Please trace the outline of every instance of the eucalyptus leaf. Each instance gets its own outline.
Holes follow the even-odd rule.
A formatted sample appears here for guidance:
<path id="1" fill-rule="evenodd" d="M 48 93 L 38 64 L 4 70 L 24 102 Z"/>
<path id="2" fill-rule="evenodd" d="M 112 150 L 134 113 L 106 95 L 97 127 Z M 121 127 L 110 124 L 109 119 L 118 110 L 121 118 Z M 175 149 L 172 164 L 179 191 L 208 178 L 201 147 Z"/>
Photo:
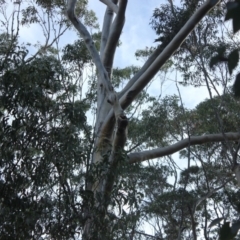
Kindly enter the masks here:
<path id="1" fill-rule="evenodd" d="M 220 223 L 224 218 L 217 218 L 215 219 L 210 223 L 208 227 L 210 228 Z"/>

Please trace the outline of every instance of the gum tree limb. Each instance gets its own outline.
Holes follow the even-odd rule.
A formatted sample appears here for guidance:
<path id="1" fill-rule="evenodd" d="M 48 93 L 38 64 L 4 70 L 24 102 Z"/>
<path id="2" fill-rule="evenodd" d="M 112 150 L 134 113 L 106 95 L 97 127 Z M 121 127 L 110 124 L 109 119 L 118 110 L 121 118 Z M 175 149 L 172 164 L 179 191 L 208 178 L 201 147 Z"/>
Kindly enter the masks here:
<path id="1" fill-rule="evenodd" d="M 238 141 L 240 138 L 240 133 L 238 132 L 228 132 L 227 134 L 226 132 L 224 136 L 221 132 L 221 134 L 211 134 L 200 136 L 193 136 L 182 140 L 172 145 L 166 147 L 158 148 L 151 150 L 139 152 L 131 153 L 128 155 L 129 159 L 129 163 L 133 163 L 140 162 L 147 160 L 158 158 L 172 154 L 177 152 L 189 146 L 198 145 L 204 144 L 210 142 L 219 142 L 227 140 L 230 141 Z"/>

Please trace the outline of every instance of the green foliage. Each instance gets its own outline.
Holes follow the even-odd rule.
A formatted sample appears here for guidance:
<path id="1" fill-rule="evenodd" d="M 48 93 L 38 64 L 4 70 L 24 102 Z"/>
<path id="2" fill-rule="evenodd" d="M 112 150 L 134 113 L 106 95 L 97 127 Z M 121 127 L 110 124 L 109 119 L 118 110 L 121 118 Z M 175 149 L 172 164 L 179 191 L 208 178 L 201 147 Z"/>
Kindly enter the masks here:
<path id="1" fill-rule="evenodd" d="M 235 34 L 240 28 L 239 16 L 240 8 L 240 1 L 238 0 L 233 1 L 235 2 L 227 2 L 226 7 L 227 7 L 227 11 L 225 19 L 226 21 L 230 19 L 232 19 L 233 26 L 233 30 Z"/>
<path id="2" fill-rule="evenodd" d="M 176 120 L 176 118 L 180 119 L 183 118 L 180 105 L 179 107 L 178 97 L 174 96 L 169 96 L 159 101 L 154 99 L 148 109 L 144 110 L 141 117 L 135 118 L 130 122 L 129 131 L 129 139 L 132 141 L 141 143 L 144 147 L 152 147 L 161 145 L 163 146 L 167 145 L 167 137 L 169 132 L 178 131 L 181 127 Z M 148 128 L 143 131 L 142 130 L 147 125 L 151 124 L 151 128 Z M 173 129 L 173 125 L 177 126 Z"/>
<path id="3" fill-rule="evenodd" d="M 150 48 L 146 47 L 146 48 L 141 50 L 137 50 L 135 53 L 135 55 L 137 59 L 137 60 L 144 59 L 142 60 L 147 60 L 156 49 L 157 48 L 152 47 Z M 173 61 L 170 59 L 161 67 L 160 71 L 162 71 L 167 72 L 173 65 Z"/>
<path id="4" fill-rule="evenodd" d="M 70 45 L 71 44 L 66 45 L 63 50 L 63 58 L 62 56 L 63 61 L 66 61 L 71 63 L 75 63 L 75 64 L 80 66 L 80 68 L 84 68 L 84 64 L 92 62 L 91 61 L 91 57 L 86 46 L 84 42 L 84 40 L 77 40 L 74 44 Z"/>
<path id="5" fill-rule="evenodd" d="M 27 48 L 19 46 L 18 42 L 11 42 L 7 35 L 2 35 L 1 42 L 0 62 L 2 70 L 0 77 L 0 137 L 1 146 L 0 157 L 0 167 L 1 179 L 0 184 L 1 200 L 0 204 L 1 208 L 0 215 L 1 237 L 5 239 L 22 239 L 39 238 L 44 235 L 54 239 L 69 239 L 74 238 L 76 233 L 82 230 L 86 219 L 82 212 L 83 207 L 91 210 L 95 217 L 97 228 L 92 231 L 106 237 L 103 239 L 113 239 L 119 237 L 128 238 L 130 229 L 136 224 L 140 217 L 135 211 L 128 215 L 123 207 L 127 205 L 139 209 L 140 201 L 143 197 L 142 193 L 136 190 L 129 173 L 131 169 L 126 163 L 126 153 L 120 153 L 121 163 L 115 174 L 122 176 L 117 179 L 114 186 L 110 203 L 112 210 L 106 213 L 106 217 L 103 222 L 102 211 L 109 210 L 96 208 L 96 202 L 101 203 L 102 196 L 95 197 L 92 192 L 85 189 L 85 182 L 86 178 L 93 181 L 106 175 L 109 165 L 104 164 L 91 168 L 91 174 L 88 170 L 90 166 L 90 158 L 93 142 L 91 134 L 92 128 L 86 124 L 86 112 L 90 109 L 90 99 L 77 100 L 77 86 L 74 81 L 75 71 L 68 71 L 74 68 L 81 71 L 84 66 L 91 64 L 91 60 L 81 41 L 75 43 L 64 48 L 62 57 L 64 61 L 60 61 L 52 54 L 48 55 L 43 53 L 33 58 L 29 58 Z M 130 68 L 130 71 L 116 72 L 116 78 L 126 78 L 135 70 Z M 113 209 L 117 209 L 122 216 L 120 220 L 116 219 Z M 112 227 L 108 232 L 104 230 L 106 226 Z M 92 91 L 94 95 L 96 89 L 93 83 Z M 7 50 L 11 46 L 11 53 Z M 123 188 L 125 192 L 118 192 Z M 130 193 L 126 198 L 126 191 Z"/>
<path id="6" fill-rule="evenodd" d="M 218 97 L 214 97 L 213 99 L 209 100 L 208 99 L 202 102 L 198 105 L 196 107 L 192 114 L 193 114 L 195 118 L 195 122 L 197 125 L 197 129 L 196 127 L 197 132 L 195 134 L 211 133 L 218 132 L 218 126 L 214 123 L 216 122 L 218 118 L 216 114 L 215 114 L 217 110 L 218 114 L 218 115 L 223 122 L 223 130 L 227 132 L 237 130 L 239 126 L 238 122 L 239 112 L 238 107 L 239 109 L 239 103 L 235 101 L 235 99 L 229 94 L 228 94 Z"/>
<path id="7" fill-rule="evenodd" d="M 239 221 L 234 223 L 233 223 L 231 227 L 230 226 L 230 222 L 225 222 L 221 227 L 219 231 L 219 239 L 222 240 L 233 240 L 237 234 L 240 228 L 240 223 Z"/>
<path id="8" fill-rule="evenodd" d="M 224 218 L 218 218 L 214 219 L 208 227 L 210 228 L 220 223 Z"/>
<path id="9" fill-rule="evenodd" d="M 135 53 L 135 55 L 138 61 L 139 58 L 147 58 L 152 54 L 155 49 L 153 48 L 148 48 L 148 47 L 145 49 L 137 50 Z"/>
<path id="10" fill-rule="evenodd" d="M 161 42 L 164 46 L 167 45 L 178 32 L 181 28 L 187 21 L 197 6 L 197 1 L 192 1 L 192 2 L 188 8 L 184 8 L 176 7 L 174 5 L 174 9 L 171 9 L 169 5 L 161 5 L 161 7 L 155 9 L 153 15 L 152 19 L 150 23 L 152 27 L 156 32 L 156 34 L 160 36 L 154 41 L 159 42 Z"/>
<path id="11" fill-rule="evenodd" d="M 130 67 L 121 68 L 123 69 L 118 68 L 114 68 L 112 74 L 112 83 L 114 87 L 119 87 L 121 83 L 122 85 L 124 81 L 130 79 L 139 69 L 138 67 L 134 66 L 128 66 Z"/>
<path id="12" fill-rule="evenodd" d="M 63 7 L 65 3 L 63 0 L 37 0 L 36 3 L 42 7 L 48 10 L 55 7 Z M 84 2 L 86 5 L 87 1 L 86 1 L 81 1 Z"/>
<path id="13" fill-rule="evenodd" d="M 38 16 L 38 12 L 35 6 L 28 6 L 27 8 L 22 10 L 22 19 L 21 24 L 25 25 L 26 24 L 38 23 L 39 21 Z"/>
<path id="14" fill-rule="evenodd" d="M 201 174 L 201 169 L 197 166 L 190 166 L 190 167 L 182 171 L 181 173 L 179 182 L 183 184 L 187 184 L 193 182 L 195 182 L 196 177 Z"/>
<path id="15" fill-rule="evenodd" d="M 3 34 L 0 39 L 3 43 L 0 53 L 0 60 L 2 71 L 0 77 L 0 127 L 0 168 L 1 178 L 0 185 L 1 199 L 0 204 L 1 208 L 0 215 L 1 239 L 21 239 L 40 238 L 44 233 L 55 238 L 67 239 L 73 236 L 80 223 L 81 218 L 73 212 L 72 204 L 76 210 L 80 208 L 80 203 L 72 198 L 75 192 L 79 192 L 84 175 L 84 167 L 89 144 L 78 136 L 85 136 L 87 127 L 85 114 L 89 106 L 83 101 L 69 102 L 68 97 L 75 95 L 75 88 L 68 80 L 69 76 L 64 67 L 58 59 L 52 56 L 47 56 L 31 58 L 27 58 L 28 50 L 19 46 L 17 42 L 13 42 L 10 54 L 5 47 L 10 40 Z M 64 92 L 68 88 L 68 95 Z M 65 223 L 71 221 L 70 225 Z"/>

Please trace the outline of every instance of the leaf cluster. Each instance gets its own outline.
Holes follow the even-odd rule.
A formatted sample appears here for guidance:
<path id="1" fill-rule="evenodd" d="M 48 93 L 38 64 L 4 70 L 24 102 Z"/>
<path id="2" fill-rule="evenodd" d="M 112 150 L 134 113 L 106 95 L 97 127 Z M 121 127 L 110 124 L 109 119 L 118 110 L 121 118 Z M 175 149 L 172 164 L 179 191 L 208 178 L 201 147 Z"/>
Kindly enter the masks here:
<path id="1" fill-rule="evenodd" d="M 73 197 L 80 189 L 85 173 L 86 159 L 89 149 L 89 144 L 83 136 L 91 131 L 86 123 L 86 112 L 89 107 L 84 101 L 69 101 L 75 94 L 75 87 L 69 80 L 69 76 L 61 62 L 56 57 L 45 55 L 41 57 L 27 58 L 28 50 L 2 35 L 1 41 L 0 62 L 2 70 L 0 76 L 0 185 L 0 224 L 1 228 L 0 233 L 2 239 L 21 239 L 40 238 L 43 234 L 56 238 L 68 239 L 74 235 L 81 225 L 81 199 L 77 200 Z"/>

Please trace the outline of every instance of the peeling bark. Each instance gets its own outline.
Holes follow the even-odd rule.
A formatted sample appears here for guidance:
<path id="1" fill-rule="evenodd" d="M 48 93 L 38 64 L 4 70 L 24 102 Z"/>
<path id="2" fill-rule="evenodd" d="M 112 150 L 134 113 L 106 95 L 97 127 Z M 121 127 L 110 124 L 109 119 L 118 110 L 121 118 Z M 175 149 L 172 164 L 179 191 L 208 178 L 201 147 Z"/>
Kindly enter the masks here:
<path id="1" fill-rule="evenodd" d="M 117 124 L 117 129 L 114 138 L 113 147 L 111 155 L 109 160 L 110 164 L 110 165 L 104 187 L 103 191 L 104 197 L 105 202 L 108 203 L 110 199 L 111 194 L 114 182 L 114 181 L 117 177 L 117 174 L 118 166 L 122 159 L 123 151 L 127 138 L 127 133 L 128 119 L 123 115 L 116 118 L 118 119 Z"/>

